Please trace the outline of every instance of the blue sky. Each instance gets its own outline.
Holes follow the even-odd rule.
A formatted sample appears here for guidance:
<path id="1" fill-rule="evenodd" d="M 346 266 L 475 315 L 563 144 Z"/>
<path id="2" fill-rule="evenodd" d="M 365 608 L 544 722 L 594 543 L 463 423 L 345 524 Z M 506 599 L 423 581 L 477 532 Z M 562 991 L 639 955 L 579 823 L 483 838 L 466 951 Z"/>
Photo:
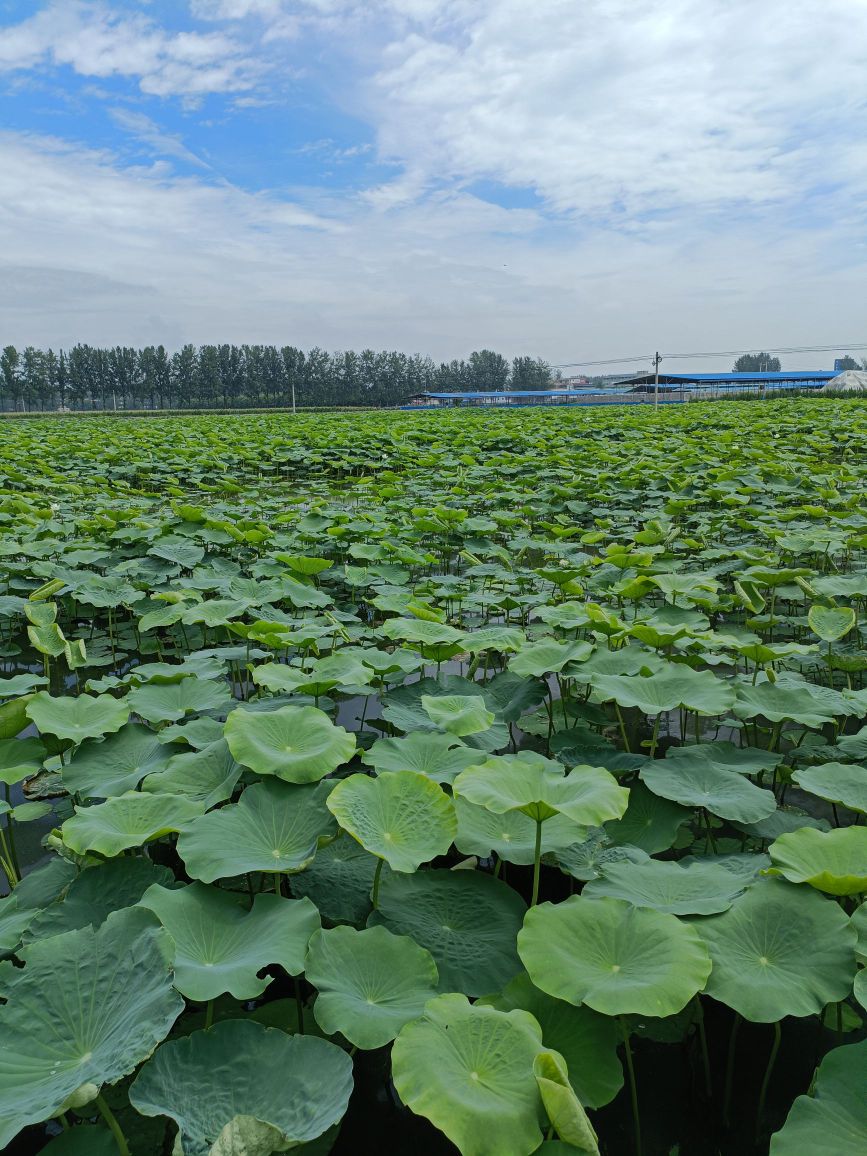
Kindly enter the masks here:
<path id="1" fill-rule="evenodd" d="M 731 0 L 290 0 L 0 0 L 0 342 L 42 345 L 269 341 L 330 348 L 395 347 L 451 359 L 482 345 L 567 362 L 643 352 L 863 342 L 867 128 L 867 0 Z M 823 365 L 825 355 L 803 355 L 785 364 Z"/>

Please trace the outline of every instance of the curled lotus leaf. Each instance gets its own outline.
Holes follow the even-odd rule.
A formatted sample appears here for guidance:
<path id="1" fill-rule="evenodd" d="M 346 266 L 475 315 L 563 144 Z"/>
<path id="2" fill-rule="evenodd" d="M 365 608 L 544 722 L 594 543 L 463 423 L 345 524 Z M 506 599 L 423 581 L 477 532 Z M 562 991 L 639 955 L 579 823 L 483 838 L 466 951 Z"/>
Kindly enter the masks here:
<path id="1" fill-rule="evenodd" d="M 584 1004 L 606 1015 L 636 1014 L 663 1017 L 679 1012 L 695 994 L 703 989 L 711 970 L 711 960 L 698 933 L 673 915 L 635 906 L 621 899 L 572 897 L 561 904 L 544 903 L 528 910 L 518 941 L 518 952 L 534 984 L 550 995 L 577 1005 Z"/>
<path id="2" fill-rule="evenodd" d="M 854 628 L 857 620 L 855 612 L 851 607 L 825 606 L 818 604 L 811 607 L 808 613 L 808 622 L 811 629 L 823 642 L 831 643 L 840 640 Z"/>
<path id="3" fill-rule="evenodd" d="M 93 806 L 75 808 L 75 814 L 63 823 L 61 831 L 64 844 L 80 856 L 92 852 L 108 857 L 120 854 L 126 849 L 139 846 L 179 831 L 202 813 L 203 807 L 196 801 L 172 794 L 143 794 L 133 790 Z"/>
<path id="4" fill-rule="evenodd" d="M 287 782 L 299 784 L 317 782 L 353 757 L 356 743 L 354 735 L 335 725 L 327 715 L 316 707 L 288 705 L 272 711 L 252 711 L 238 708 L 230 712 L 223 731 L 230 750 L 237 762 L 261 775 L 274 776 Z"/>
<path id="5" fill-rule="evenodd" d="M 858 765 L 830 762 L 823 764 L 799 768 L 792 773 L 793 781 L 804 790 L 826 800 L 841 804 L 860 813 L 867 813 L 867 768 Z"/>
<path id="6" fill-rule="evenodd" d="M 395 1087 L 402 1101 L 416 1114 L 426 1117 L 455 1144 L 463 1156 L 530 1156 L 541 1143 L 544 1114 L 540 1093 L 533 1074 L 534 1059 L 542 1049 L 541 1030 L 531 1015 L 520 1010 L 503 1012 L 487 1006 L 473 1005 L 462 995 L 446 994 L 429 1001 L 423 1017 L 406 1024 L 395 1042 L 392 1054 L 392 1071 Z"/>
<path id="7" fill-rule="evenodd" d="M 351 1044 L 363 1049 L 375 1049 L 390 1043 L 405 1024 L 421 1015 L 427 1002 L 437 995 L 438 971 L 432 956 L 408 937 L 394 935 L 381 925 L 363 930 L 340 926 L 315 933 L 310 941 L 305 968 L 306 979 L 319 991 L 313 1009 L 317 1024 L 329 1035 L 340 1032 Z"/>
<path id="8" fill-rule="evenodd" d="M 496 718 L 495 714 L 487 709 L 484 699 L 480 696 L 432 696 L 424 695 L 421 699 L 421 706 L 435 725 L 445 731 L 458 737 L 477 734 L 490 729 Z"/>
<path id="9" fill-rule="evenodd" d="M 646 907 L 676 915 L 711 915 L 727 910 L 748 885 L 749 879 L 739 876 L 721 865 L 697 859 L 688 864 L 650 859 L 643 862 L 608 862 L 601 867 L 601 877 L 589 882 L 581 894 L 587 897 L 611 896 L 625 900 L 639 907 Z"/>
<path id="10" fill-rule="evenodd" d="M 867 891 L 867 828 L 859 825 L 825 831 L 805 827 L 779 837 L 768 848 L 775 872 L 796 883 L 807 883 L 817 889 L 836 896 L 861 894 Z"/>
<path id="11" fill-rule="evenodd" d="M 352 775 L 338 783 L 328 797 L 327 806 L 342 828 L 371 853 L 385 860 L 394 871 L 413 872 L 422 864 L 448 852 L 457 831 L 457 820 L 452 801 L 435 782 L 423 775 L 410 771 L 400 771 L 373 778 L 363 774 Z"/>
<path id="12" fill-rule="evenodd" d="M 755 785 L 745 776 L 705 761 L 690 763 L 687 759 L 656 760 L 641 770 L 640 779 L 653 793 L 683 806 L 703 808 L 721 818 L 748 823 L 754 823 L 766 818 L 776 810 L 777 804 L 774 794 Z"/>
<path id="13" fill-rule="evenodd" d="M 294 976 L 302 971 L 308 942 L 320 925 L 318 912 L 309 899 L 289 900 L 275 894 L 257 894 L 251 908 L 232 894 L 201 883 L 194 883 L 187 887 L 172 890 L 159 885 L 152 886 L 141 898 L 140 904 L 154 912 L 170 935 L 175 946 L 174 963 L 176 988 L 187 998 L 203 1003 L 227 992 L 239 1000 L 250 1000 L 260 995 L 272 980 L 271 976 L 259 977 L 259 972 L 275 963 Z"/>
<path id="14" fill-rule="evenodd" d="M 714 965 L 706 988 L 707 994 L 731 1007 L 751 1021 L 769 1023 L 790 1016 L 818 1014 L 826 1004 L 845 999 L 850 992 L 855 972 L 855 932 L 840 907 L 817 893 L 776 879 L 763 879 L 748 888 L 726 913 L 696 921 L 694 927 L 704 940 Z"/>
<path id="15" fill-rule="evenodd" d="M 454 796 L 454 802 L 458 823 L 455 845 L 464 854 L 487 858 L 494 854 L 508 862 L 525 865 L 533 864 L 535 855 L 536 822 L 519 809 L 499 814 L 470 802 L 461 796 Z M 586 835 L 586 830 L 564 815 L 557 814 L 543 823 L 541 835 L 541 853 L 560 854 Z"/>
<path id="16" fill-rule="evenodd" d="M 555 1052 L 543 1051 L 535 1057 L 533 1070 L 546 1112 L 557 1136 L 574 1148 L 594 1156 L 599 1156 L 598 1137 L 582 1105 L 571 1084 L 567 1066 L 562 1057 Z"/>
<path id="17" fill-rule="evenodd" d="M 103 1084 L 116 1082 L 145 1060 L 169 1031 L 185 1005 L 172 986 L 170 939 L 151 913 L 133 907 L 111 915 L 99 929 L 88 927 L 35 942 L 20 952 L 25 968 L 15 971 L 5 1004 L 0 1007 L 0 1028 L 5 1042 L 0 1052 L 0 1144 L 7 1145 L 20 1130 L 54 1115 L 86 1084 L 95 1088 L 90 1099 Z"/>
<path id="18" fill-rule="evenodd" d="M 312 1035 L 294 1035 L 247 1020 L 228 1019 L 206 1030 L 166 1042 L 140 1071 L 130 1089 L 130 1101 L 136 1110 L 146 1116 L 167 1116 L 177 1123 L 184 1156 L 209 1156 L 229 1125 L 243 1117 L 271 1127 L 280 1139 L 276 1147 L 284 1150 L 313 1141 L 344 1116 L 353 1086 L 352 1061 L 340 1047 Z M 214 1079 L 215 1072 L 228 1072 L 227 1079 Z M 250 1127 L 235 1127 L 236 1132 L 250 1134 Z"/>

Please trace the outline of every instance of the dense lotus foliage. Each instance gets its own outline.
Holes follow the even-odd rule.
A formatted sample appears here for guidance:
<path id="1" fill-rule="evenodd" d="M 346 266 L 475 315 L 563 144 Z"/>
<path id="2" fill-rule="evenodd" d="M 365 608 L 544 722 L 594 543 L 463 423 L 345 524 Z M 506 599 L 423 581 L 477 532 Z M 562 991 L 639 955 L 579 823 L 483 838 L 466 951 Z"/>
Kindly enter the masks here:
<path id="1" fill-rule="evenodd" d="M 37 420 L 0 427 L 0 884 L 0 1146 L 13 1153 L 223 1156 L 377 1152 L 517 1156 L 598 1153 L 860 1156 L 867 1150 L 867 617 L 867 406 L 857 400 L 792 399 L 634 410 Z"/>

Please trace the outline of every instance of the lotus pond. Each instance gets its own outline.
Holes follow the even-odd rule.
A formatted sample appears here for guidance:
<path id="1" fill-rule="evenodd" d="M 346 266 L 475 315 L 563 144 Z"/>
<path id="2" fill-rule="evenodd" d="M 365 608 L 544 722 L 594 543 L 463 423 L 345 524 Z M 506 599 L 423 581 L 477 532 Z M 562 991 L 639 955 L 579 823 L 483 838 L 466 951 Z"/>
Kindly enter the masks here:
<path id="1" fill-rule="evenodd" d="M 638 410 L 36 420 L 0 426 L 0 935 L 0 1147 L 17 1156 L 260 1156 L 283 1151 L 491 1156 L 622 1154 L 862 1156 L 867 1149 L 867 617 L 867 407 L 862 401 L 807 398 Z"/>

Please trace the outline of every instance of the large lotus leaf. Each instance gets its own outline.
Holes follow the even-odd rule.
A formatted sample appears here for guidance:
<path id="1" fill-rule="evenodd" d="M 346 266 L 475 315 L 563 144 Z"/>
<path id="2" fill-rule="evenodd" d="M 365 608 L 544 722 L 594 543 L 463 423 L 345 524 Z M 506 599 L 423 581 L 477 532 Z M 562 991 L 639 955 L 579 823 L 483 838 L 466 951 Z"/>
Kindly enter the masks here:
<path id="1" fill-rule="evenodd" d="M 503 626 L 490 626 L 464 635 L 461 645 L 469 653 L 475 654 L 488 650 L 492 650 L 502 654 L 519 650 L 526 642 L 524 633 L 520 630 Z"/>
<path id="2" fill-rule="evenodd" d="M 28 777 L 35 775 L 39 770 L 46 755 L 46 748 L 40 740 L 35 738 L 9 738 L 0 740 L 0 784 L 13 785 Z"/>
<path id="3" fill-rule="evenodd" d="M 153 724 L 168 722 L 176 723 L 188 714 L 209 711 L 226 712 L 231 706 L 233 700 L 225 683 L 201 679 L 192 675 L 172 684 L 160 685 L 149 683 L 136 687 L 129 693 L 127 701 L 131 710 Z"/>
<path id="4" fill-rule="evenodd" d="M 229 713 L 224 732 L 231 753 L 238 762 L 262 775 L 272 775 L 287 782 L 300 784 L 316 782 L 350 759 L 355 751 L 355 736 L 332 723 L 328 715 L 314 706 L 288 706 L 266 712 L 255 712 L 239 708 Z"/>
<path id="5" fill-rule="evenodd" d="M 259 977 L 257 973 L 275 963 L 294 976 L 302 971 L 308 942 L 320 925 L 319 913 L 309 899 L 289 900 L 274 894 L 256 894 L 251 909 L 232 894 L 201 883 L 194 883 L 182 889 L 170 890 L 160 886 L 151 887 L 141 899 L 141 905 L 153 911 L 171 936 L 175 946 L 175 987 L 187 998 L 203 1003 L 227 992 L 239 1000 L 251 1000 L 261 994 L 272 980 L 272 976 Z"/>
<path id="6" fill-rule="evenodd" d="M 647 677 L 594 674 L 591 681 L 596 698 L 601 701 L 613 700 L 623 707 L 636 707 L 645 714 L 654 716 L 682 707 L 708 715 L 718 715 L 728 712 L 735 701 L 735 689 L 708 671 L 695 671 L 683 665 L 671 664 L 659 672 Z"/>
<path id="7" fill-rule="evenodd" d="M 777 880 L 765 879 L 751 886 L 727 912 L 694 923 L 709 950 L 714 966 L 705 991 L 755 1022 L 773 1022 L 789 1015 L 804 1016 L 819 1013 L 826 1004 L 844 999 L 849 994 L 855 970 L 855 933 L 841 908 L 815 892 Z"/>
<path id="8" fill-rule="evenodd" d="M 568 663 L 585 661 L 592 652 L 592 644 L 584 641 L 563 642 L 553 638 L 546 638 L 522 647 L 519 653 L 509 660 L 509 668 L 512 673 L 524 677 L 539 677 L 562 671 Z"/>
<path id="9" fill-rule="evenodd" d="M 684 806 L 701 807 L 721 818 L 749 823 L 757 822 L 773 813 L 777 805 L 774 794 L 755 785 L 747 777 L 714 764 L 702 761 L 691 763 L 684 759 L 669 760 L 656 760 L 641 770 L 640 778 L 653 793 Z"/>
<path id="10" fill-rule="evenodd" d="M 527 974 L 520 974 L 496 996 L 485 997 L 478 1002 L 506 1012 L 518 1008 L 531 1013 L 541 1027 L 544 1045 L 559 1052 L 567 1063 L 570 1081 L 582 1103 L 592 1108 L 601 1107 L 613 1100 L 623 1085 L 623 1072 L 617 1053 L 620 1036 L 616 1021 L 600 1014 L 585 1006 L 577 1007 L 554 998 L 534 986 Z"/>
<path id="11" fill-rule="evenodd" d="M 441 991 L 461 991 L 470 996 L 478 996 L 499 990 L 522 970 L 516 949 L 516 938 L 526 907 L 522 898 L 509 886 L 479 871 L 450 871 L 438 869 L 419 872 L 412 875 L 396 874 L 382 877 L 378 906 L 368 920 L 370 926 L 382 925 L 398 935 L 408 935 L 432 954 L 439 970 Z"/>
<path id="12" fill-rule="evenodd" d="M 400 1099 L 416 1114 L 426 1117 L 455 1144 L 463 1156 L 530 1156 L 543 1139 L 540 1126 L 544 1119 L 541 1099 L 533 1074 L 533 1061 L 542 1048 L 541 1032 L 534 1018 L 521 1010 L 502 1012 L 490 1007 L 470 1004 L 463 995 L 446 994 L 428 1002 L 424 1017 L 406 1025 L 395 1042 L 392 1054 L 392 1077 Z"/>
<path id="13" fill-rule="evenodd" d="M 808 827 L 780 836 L 768 849 L 776 872 L 796 883 L 808 883 L 815 888 L 833 895 L 852 895 L 867 892 L 867 827 L 852 826 L 824 832 Z"/>
<path id="14" fill-rule="evenodd" d="M 613 843 L 634 846 L 649 854 L 654 854 L 667 850 L 674 844 L 681 826 L 692 819 L 693 811 L 653 793 L 641 781 L 631 785 L 627 808 L 622 818 L 607 823 L 604 828 L 607 836 Z"/>
<path id="15" fill-rule="evenodd" d="M 37 688 L 48 685 L 49 680 L 44 676 L 28 673 L 23 673 L 7 678 L 0 679 L 0 699 L 13 698 L 29 694 Z"/>
<path id="16" fill-rule="evenodd" d="M 862 766 L 830 762 L 819 765 L 797 769 L 792 775 L 794 782 L 804 790 L 826 800 L 841 804 L 861 813 L 867 813 L 867 770 Z"/>
<path id="17" fill-rule="evenodd" d="M 191 877 L 206 882 L 250 872 L 272 872 L 291 873 L 303 870 L 313 859 L 319 846 L 337 833 L 337 825 L 324 803 L 333 784 L 295 786 L 267 779 L 246 788 L 237 803 L 228 805 L 198 818 L 179 837 L 177 849 Z"/>
<path id="18" fill-rule="evenodd" d="M 362 754 L 362 761 L 374 767 L 378 773 L 408 770 L 424 774 L 438 783 L 450 783 L 458 774 L 469 766 L 483 762 L 487 755 L 482 751 L 467 747 L 452 735 L 436 733 L 414 732 L 403 737 L 380 739 L 367 751 Z"/>
<path id="19" fill-rule="evenodd" d="M 0 956 L 14 952 L 26 930 L 41 910 L 53 902 L 76 876 L 75 866 L 63 859 L 54 856 L 46 863 L 29 872 L 20 882 L 11 894 L 0 900 Z"/>
<path id="20" fill-rule="evenodd" d="M 232 756 L 224 739 L 220 739 L 199 750 L 174 755 L 162 769 L 148 773 L 141 785 L 141 790 L 146 793 L 171 793 L 185 796 L 200 803 L 204 809 L 208 809 L 230 798 L 243 770 Z"/>
<path id="21" fill-rule="evenodd" d="M 811 607 L 808 613 L 808 623 L 813 632 L 822 640 L 826 642 L 835 642 L 842 638 L 852 630 L 856 623 L 856 613 L 851 607 L 829 607 L 816 604 Z"/>
<path id="22" fill-rule="evenodd" d="M 619 786 L 613 776 L 603 769 L 586 766 L 576 767 L 567 773 L 561 764 L 530 751 L 495 757 L 476 767 L 467 768 L 454 782 L 454 794 L 499 814 L 518 809 L 535 821 L 542 822 L 559 813 L 581 825 L 593 827 L 622 816 L 626 809 L 629 796 L 628 790 Z"/>
<path id="23" fill-rule="evenodd" d="M 467 801 L 464 797 L 454 796 L 454 802 L 458 823 L 455 845 L 464 854 L 487 858 L 494 853 L 500 858 L 512 863 L 527 865 L 532 864 L 535 858 L 536 822 L 520 810 L 499 814 Z M 586 829 L 577 825 L 565 815 L 557 814 L 543 824 L 541 836 L 541 854 L 551 853 L 558 854 L 586 836 Z"/>
<path id="24" fill-rule="evenodd" d="M 665 758 L 690 762 L 703 761 L 743 774 L 754 775 L 773 770 L 781 760 L 781 756 L 755 747 L 739 747 L 727 740 L 718 742 L 688 745 L 668 748 Z"/>
<path id="25" fill-rule="evenodd" d="M 122 729 L 102 740 L 87 740 L 76 751 L 70 762 L 61 768 L 62 783 L 69 792 L 87 798 L 109 798 L 135 789 L 143 777 L 150 772 L 165 768 L 172 753 L 150 729 L 141 725 L 128 723 Z"/>
<path id="26" fill-rule="evenodd" d="M 435 731 L 435 725 L 421 703 L 422 697 L 439 698 L 458 696 L 482 697 L 488 709 L 497 715 L 497 720 L 488 730 L 466 736 L 466 746 L 491 751 L 501 749 L 509 742 L 509 730 L 504 720 L 503 706 L 493 688 L 495 680 L 488 686 L 456 675 L 441 675 L 437 679 L 427 678 L 390 691 L 384 696 L 382 714 L 384 720 L 406 734 L 418 731 Z"/>
<path id="27" fill-rule="evenodd" d="M 480 696 L 430 696 L 426 695 L 421 697 L 421 705 L 431 720 L 438 728 L 458 737 L 462 737 L 479 733 L 488 730 L 495 721 L 495 714 L 486 708 L 484 699 Z"/>
<path id="28" fill-rule="evenodd" d="M 574 896 L 560 904 L 544 903 L 529 910 L 518 938 L 518 952 L 534 984 L 556 998 L 578 1005 L 584 1004 L 606 1015 L 636 1014 L 663 1017 L 679 1012 L 705 984 L 712 965 L 698 932 L 674 916 L 612 898 L 592 899 Z"/>
<path id="29" fill-rule="evenodd" d="M 190 799 L 169 794 L 146 794 L 130 791 L 97 805 L 86 807 L 76 807 L 74 815 L 63 823 L 61 831 L 64 844 L 78 854 L 93 852 L 106 856 L 116 856 L 128 848 L 138 847 L 171 833 L 176 833 L 202 813 L 203 806 Z"/>
<path id="30" fill-rule="evenodd" d="M 169 535 L 161 539 L 147 550 L 147 554 L 170 562 L 180 567 L 191 569 L 203 560 L 205 553 L 204 548 L 182 537 Z"/>
<path id="31" fill-rule="evenodd" d="M 167 935 L 151 913 L 134 908 L 112 914 L 99 929 L 85 928 L 34 943 L 20 953 L 26 966 L 15 972 L 7 1002 L 0 1007 L 0 1029 L 4 1042 L 0 1054 L 0 1146 L 8 1143 L 22 1128 L 55 1115 L 82 1086 L 115 1083 L 147 1058 L 169 1031 L 183 1007 L 183 999 L 173 990 L 170 962 L 171 945 Z"/>
<path id="32" fill-rule="evenodd" d="M 306 979 L 319 991 L 313 1011 L 317 1022 L 327 1034 L 341 1033 L 352 1044 L 363 1049 L 375 1049 L 390 1043 L 405 1024 L 421 1015 L 427 1002 L 437 994 L 438 972 L 432 956 L 408 937 L 394 935 L 381 925 L 362 930 L 342 926 L 316 933 L 311 939 L 305 969 Z"/>
<path id="33" fill-rule="evenodd" d="M 46 692 L 40 692 L 31 698 L 26 707 L 27 717 L 35 724 L 39 732 L 55 735 L 60 739 L 79 743 L 88 738 L 97 738 L 120 730 L 128 720 L 130 709 L 128 702 L 114 698 L 109 694 L 94 696 L 83 694 L 76 697 L 52 697 Z"/>
<path id="34" fill-rule="evenodd" d="M 583 842 L 575 844 L 556 852 L 555 858 L 560 869 L 580 881 L 587 881 L 600 877 L 607 863 L 618 862 L 646 862 L 650 857 L 647 852 L 636 846 L 613 844 L 607 835 L 605 829 L 601 828 L 591 832 Z"/>
<path id="35" fill-rule="evenodd" d="M 738 895 L 742 894 L 749 880 L 732 873 L 723 866 L 696 859 L 685 866 L 679 863 L 649 859 L 640 863 L 614 862 L 603 865 L 601 878 L 589 882 L 581 894 L 588 898 L 610 896 L 626 900 L 636 906 L 646 907 L 676 915 L 711 915 L 727 910 Z"/>
<path id="36" fill-rule="evenodd" d="M 356 926 L 363 926 L 372 908 L 371 893 L 378 860 L 349 836 L 338 838 L 321 848 L 313 861 L 300 873 L 292 876 L 291 885 L 293 896 L 310 898 L 319 910 L 325 924 L 347 923 Z"/>
<path id="37" fill-rule="evenodd" d="M 224 1129 L 239 1117 L 248 1117 L 274 1128 L 279 1137 L 279 1148 L 293 1147 L 316 1139 L 344 1116 L 353 1086 L 352 1061 L 340 1047 L 314 1036 L 294 1035 L 247 1020 L 231 1019 L 164 1044 L 138 1074 L 130 1089 L 130 1101 L 138 1112 L 150 1116 L 168 1116 L 178 1124 L 184 1156 L 208 1156 Z"/>
<path id="38" fill-rule="evenodd" d="M 570 1082 L 568 1070 L 562 1056 L 555 1052 L 539 1052 L 534 1061 L 534 1072 L 546 1113 L 556 1134 L 573 1148 L 594 1156 L 599 1156 L 598 1138 L 587 1115 Z"/>
<path id="39" fill-rule="evenodd" d="M 155 884 L 170 885 L 174 882 L 172 873 L 168 868 L 157 866 L 146 859 L 125 857 L 111 860 L 85 870 L 71 881 L 63 897 L 43 908 L 31 922 L 23 938 L 27 942 L 90 926 L 99 927 L 112 912 L 134 906 L 149 887 Z"/>
<path id="40" fill-rule="evenodd" d="M 352 775 L 338 783 L 327 799 L 327 805 L 341 827 L 370 852 L 388 863 L 394 871 L 413 872 L 422 864 L 448 852 L 457 832 L 457 820 L 452 802 L 439 785 L 425 776 L 412 771 L 400 771 L 373 778 L 363 774 Z"/>
<path id="41" fill-rule="evenodd" d="M 774 723 L 790 720 L 798 722 L 807 727 L 819 729 L 826 723 L 833 720 L 836 712 L 833 705 L 819 701 L 815 693 L 818 688 L 807 684 L 801 686 L 785 685 L 778 683 L 765 682 L 754 685 L 744 684 L 738 685 L 737 698 L 732 711 L 738 718 L 747 719 L 761 716 Z"/>
<path id="42" fill-rule="evenodd" d="M 452 627 L 442 623 L 411 618 L 394 618 L 386 621 L 382 627 L 382 636 L 393 641 L 403 641 L 415 646 L 432 646 L 459 643 L 463 638 L 462 632 Z"/>
<path id="43" fill-rule="evenodd" d="M 826 831 L 830 829 L 830 825 L 825 819 L 817 819 L 798 808 L 787 806 L 779 808 L 768 817 L 753 824 L 734 823 L 736 828 L 753 837 L 765 841 L 771 841 L 787 833 L 808 827 Z"/>
<path id="44" fill-rule="evenodd" d="M 107 1127 L 95 1125 L 79 1125 L 72 1129 L 67 1129 L 48 1143 L 40 1152 L 40 1156 L 117 1156 L 118 1147 L 115 1139 Z"/>
<path id="45" fill-rule="evenodd" d="M 867 1097 L 863 1094 L 867 1081 L 867 1039 L 855 1044 L 836 1048 L 824 1057 L 817 1071 L 810 1094 L 799 1096 L 794 1102 L 782 1129 L 771 1137 L 770 1156 L 862 1156 L 867 1146 Z"/>

